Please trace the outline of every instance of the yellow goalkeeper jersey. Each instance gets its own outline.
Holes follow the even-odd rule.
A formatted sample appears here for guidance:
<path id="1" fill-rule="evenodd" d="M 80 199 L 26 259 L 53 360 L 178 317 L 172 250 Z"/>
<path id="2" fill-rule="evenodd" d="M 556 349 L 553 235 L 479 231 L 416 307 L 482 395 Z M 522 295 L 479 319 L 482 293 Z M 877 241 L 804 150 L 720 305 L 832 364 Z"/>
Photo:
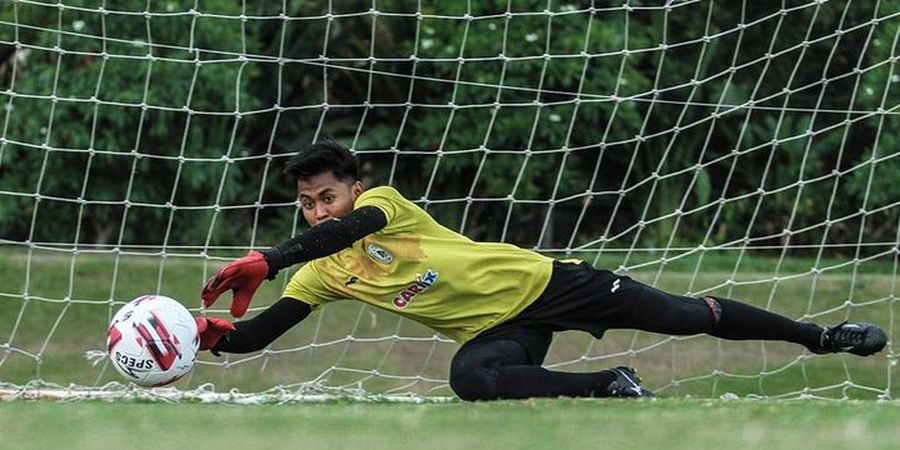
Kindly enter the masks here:
<path id="1" fill-rule="evenodd" d="M 505 243 L 476 242 L 439 224 L 425 211 L 404 197 L 392 187 L 384 186 L 365 191 L 357 198 L 354 207 L 375 206 L 384 211 L 388 224 L 382 229 L 356 242 L 350 247 L 332 255 L 311 261 L 300 268 L 292 277 L 282 296 L 309 303 L 313 308 L 332 301 L 354 299 L 394 312 L 423 324 L 460 343 L 468 341 L 479 333 L 516 315 L 538 298 L 548 284 L 552 269 L 552 259 Z"/>

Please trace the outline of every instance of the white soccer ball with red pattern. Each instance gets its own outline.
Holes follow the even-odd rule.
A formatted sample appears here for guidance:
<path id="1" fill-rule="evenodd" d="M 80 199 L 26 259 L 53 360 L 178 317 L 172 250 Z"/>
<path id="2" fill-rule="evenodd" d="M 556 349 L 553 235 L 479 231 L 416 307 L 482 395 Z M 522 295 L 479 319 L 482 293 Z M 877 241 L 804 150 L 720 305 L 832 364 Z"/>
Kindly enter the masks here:
<path id="1" fill-rule="evenodd" d="M 141 386 L 161 386 L 174 382 L 190 371 L 195 362 L 199 344 L 199 337 L 196 324 L 191 314 L 182 304 L 171 298 L 158 295 L 144 295 L 133 300 L 121 308 L 112 319 L 108 332 L 107 349 L 112 365 L 127 379 Z"/>

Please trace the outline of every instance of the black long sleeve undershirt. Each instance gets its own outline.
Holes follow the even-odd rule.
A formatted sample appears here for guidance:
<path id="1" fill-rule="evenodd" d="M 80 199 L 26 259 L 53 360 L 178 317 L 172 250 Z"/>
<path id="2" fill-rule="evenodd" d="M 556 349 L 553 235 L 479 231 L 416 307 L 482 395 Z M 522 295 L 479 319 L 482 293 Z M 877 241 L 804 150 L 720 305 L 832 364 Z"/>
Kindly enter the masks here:
<path id="1" fill-rule="evenodd" d="M 333 254 L 351 246 L 356 241 L 383 228 L 387 224 L 387 220 L 382 210 L 374 206 L 364 206 L 354 210 L 347 215 L 339 219 L 334 219 L 311 228 L 307 231 L 291 239 L 274 246 L 261 252 L 264 256 L 269 266 L 268 278 L 272 280 L 280 269 L 302 262 L 308 261 Z"/>
<path id="2" fill-rule="evenodd" d="M 383 228 L 388 222 L 382 210 L 374 206 L 365 206 L 357 209 L 340 219 L 335 219 L 314 227 L 291 239 L 262 251 L 269 267 L 268 279 L 273 279 L 280 269 L 299 263 L 327 256 L 349 247 L 356 241 Z M 310 314 L 312 308 L 304 302 L 289 298 L 283 298 L 252 319 L 234 323 L 236 330 L 225 335 L 211 350 L 217 356 L 219 352 L 238 353 L 248 353 L 262 349 Z"/>
<path id="3" fill-rule="evenodd" d="M 211 349 L 212 353 L 218 356 L 219 352 L 236 353 L 247 353 L 261 350 L 309 315 L 312 308 L 304 302 L 284 297 L 259 314 L 251 319 L 234 323 L 236 330 L 227 334 Z"/>

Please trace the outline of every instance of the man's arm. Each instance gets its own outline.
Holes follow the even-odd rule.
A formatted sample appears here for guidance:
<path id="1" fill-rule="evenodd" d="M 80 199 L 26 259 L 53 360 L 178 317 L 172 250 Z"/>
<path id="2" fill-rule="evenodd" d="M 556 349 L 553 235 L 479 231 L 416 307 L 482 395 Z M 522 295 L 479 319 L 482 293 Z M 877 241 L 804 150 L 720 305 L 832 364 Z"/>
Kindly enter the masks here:
<path id="1" fill-rule="evenodd" d="M 385 227 L 388 222 L 383 211 L 376 206 L 364 206 L 353 211 L 343 218 L 331 220 L 315 227 L 289 240 L 274 246 L 266 250 L 261 251 L 269 267 L 268 279 L 272 280 L 280 269 L 303 262 L 331 255 L 351 246 L 356 241 Z"/>
<path id="2" fill-rule="evenodd" d="M 261 313 L 251 319 L 234 323 L 232 329 L 222 325 L 223 319 L 214 319 L 213 325 L 201 332 L 201 350 L 209 349 L 214 355 L 219 356 L 219 352 L 236 353 L 248 353 L 261 350 L 309 315 L 312 309 L 307 303 L 290 298 L 284 297 Z M 197 318 L 201 320 L 211 320 L 207 318 Z"/>
<path id="3" fill-rule="evenodd" d="M 279 270 L 294 264 L 327 256 L 349 247 L 356 241 L 385 227 L 387 223 L 387 218 L 382 210 L 374 206 L 364 206 L 355 210 L 340 220 L 333 220 L 314 227 L 302 234 L 262 252 L 253 252 L 224 266 L 212 277 L 208 280 L 201 294 L 205 308 L 211 306 L 221 294 L 232 289 L 234 294 L 230 310 L 233 316 L 240 317 L 244 315 L 255 292 L 264 279 L 273 279 Z"/>

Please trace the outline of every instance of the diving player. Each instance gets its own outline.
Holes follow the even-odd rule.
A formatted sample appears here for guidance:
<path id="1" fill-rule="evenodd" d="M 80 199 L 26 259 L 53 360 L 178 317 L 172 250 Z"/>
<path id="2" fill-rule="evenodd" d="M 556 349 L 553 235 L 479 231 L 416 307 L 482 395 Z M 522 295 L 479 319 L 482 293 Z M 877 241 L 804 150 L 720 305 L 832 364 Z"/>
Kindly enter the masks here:
<path id="1" fill-rule="evenodd" d="M 816 353 L 847 352 L 863 356 L 874 354 L 886 346 L 886 335 L 878 326 L 866 323 L 844 323 L 830 327 L 801 322 L 733 300 L 715 296 L 689 297 L 669 294 L 623 276 L 576 261 L 559 261 L 506 243 L 476 242 L 439 224 L 429 214 L 388 185 L 367 189 L 360 180 L 357 158 L 335 141 L 322 141 L 299 152 L 288 164 L 287 171 L 296 181 L 302 214 L 311 227 L 307 232 L 260 252 L 253 252 L 222 267 L 206 284 L 201 295 L 205 306 L 210 307 L 223 292 L 234 291 L 230 311 L 236 318 L 244 315 L 258 286 L 282 269 L 306 262 L 292 277 L 281 299 L 252 319 L 236 322 L 210 317 L 197 317 L 202 348 L 218 352 L 246 353 L 262 349 L 306 317 L 314 309 L 342 299 L 354 299 L 408 317 L 462 344 L 450 365 L 450 387 L 463 400 L 512 399 L 534 397 L 649 397 L 632 368 L 620 367 L 593 373 L 571 373 L 547 370 L 542 365 L 554 331 L 583 330 L 600 339 L 607 329 L 634 329 L 674 335 L 707 334 L 726 339 L 782 340 L 799 344 Z"/>

